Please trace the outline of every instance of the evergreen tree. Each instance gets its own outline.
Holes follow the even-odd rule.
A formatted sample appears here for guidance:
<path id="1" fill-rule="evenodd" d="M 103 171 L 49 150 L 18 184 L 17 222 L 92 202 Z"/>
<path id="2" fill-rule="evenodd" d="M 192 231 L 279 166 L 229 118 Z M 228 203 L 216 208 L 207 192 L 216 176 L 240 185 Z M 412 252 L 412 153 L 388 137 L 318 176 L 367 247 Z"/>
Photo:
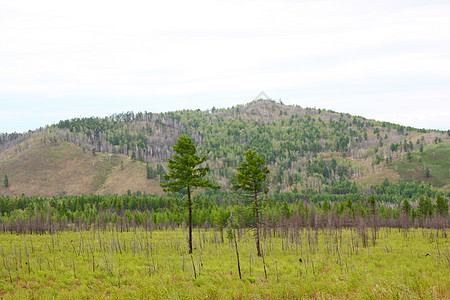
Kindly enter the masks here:
<path id="1" fill-rule="evenodd" d="M 9 182 L 8 177 L 6 174 L 4 178 L 4 183 L 5 187 L 9 187 Z"/>
<path id="2" fill-rule="evenodd" d="M 412 161 L 412 157 L 411 152 L 408 151 L 407 154 L 407 158 L 410 163 Z"/>
<path id="3" fill-rule="evenodd" d="M 354 209 L 352 201 L 350 195 L 348 195 L 347 198 L 346 206 L 347 210 L 348 216 L 353 218 L 354 216 Z"/>
<path id="4" fill-rule="evenodd" d="M 265 164 L 265 160 L 258 155 L 256 151 L 249 149 L 244 153 L 245 157 L 244 160 L 237 169 L 236 179 L 236 183 L 232 185 L 232 188 L 241 190 L 250 194 L 254 199 L 256 222 L 256 244 L 258 256 L 261 256 L 259 232 L 259 215 L 258 196 L 261 192 L 268 193 L 268 188 L 264 184 L 269 173 L 269 171 Z"/>
<path id="5" fill-rule="evenodd" d="M 376 203 L 374 195 L 372 194 L 369 198 L 370 214 L 373 216 L 375 216 L 376 212 Z"/>
<path id="6" fill-rule="evenodd" d="M 325 198 L 324 203 L 323 201 L 322 207 L 324 212 L 327 213 L 331 210 L 331 205 L 329 201 L 327 201 L 329 200 Z"/>
<path id="7" fill-rule="evenodd" d="M 209 166 L 203 167 L 198 166 L 207 160 L 206 155 L 199 157 L 196 153 L 196 148 L 191 138 L 184 135 L 181 135 L 172 147 L 176 154 L 173 155 L 173 159 L 168 159 L 168 174 L 164 175 L 165 183 L 160 183 L 160 185 L 165 192 L 177 192 L 184 189 L 187 189 L 189 216 L 188 224 L 189 228 L 189 253 L 192 253 L 192 208 L 191 193 L 194 188 L 202 187 L 219 188 L 219 186 L 213 185 L 208 179 L 204 179 L 209 170 Z"/>
<path id="8" fill-rule="evenodd" d="M 446 198 L 440 195 L 438 195 L 436 201 L 436 212 L 442 216 L 446 216 L 448 213 L 448 202 Z"/>
<path id="9" fill-rule="evenodd" d="M 427 197 L 429 196 L 424 197 L 422 194 L 419 199 L 418 210 L 419 212 L 422 216 L 423 217 L 431 216 L 432 214 L 432 205 L 431 200 Z"/>
<path id="10" fill-rule="evenodd" d="M 430 178 L 431 177 L 431 173 L 429 168 L 427 167 L 425 171 L 425 176 L 426 178 Z"/>
<path id="11" fill-rule="evenodd" d="M 286 221 L 288 219 L 291 217 L 291 212 L 288 205 L 286 201 L 283 201 L 283 204 L 281 208 L 282 214 L 284 219 L 285 217 Z"/>
<path id="12" fill-rule="evenodd" d="M 153 168 L 147 163 L 146 168 L 147 179 L 151 179 L 155 178 L 155 172 Z"/>
<path id="13" fill-rule="evenodd" d="M 404 214 L 409 215 L 411 210 L 411 205 L 408 200 L 408 199 L 405 198 L 402 203 L 402 204 L 401 208 Z"/>

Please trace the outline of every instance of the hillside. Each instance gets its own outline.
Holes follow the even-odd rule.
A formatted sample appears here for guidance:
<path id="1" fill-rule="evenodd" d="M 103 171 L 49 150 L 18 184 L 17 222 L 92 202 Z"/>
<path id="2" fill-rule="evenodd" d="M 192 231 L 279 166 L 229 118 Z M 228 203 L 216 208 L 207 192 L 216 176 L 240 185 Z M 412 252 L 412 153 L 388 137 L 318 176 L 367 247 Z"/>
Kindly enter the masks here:
<path id="1" fill-rule="evenodd" d="M 1 184 L 0 195 L 25 195 L 92 194 L 125 193 L 129 191 L 161 192 L 158 182 L 164 172 L 167 160 L 172 154 L 171 146 L 180 135 L 184 133 L 194 137 L 199 153 L 208 155 L 208 165 L 212 168 L 211 178 L 224 188 L 228 187 L 237 167 L 242 160 L 244 151 L 251 147 L 265 158 L 270 170 L 269 186 L 271 191 L 288 191 L 295 188 L 299 190 L 310 188 L 318 192 L 325 192 L 341 186 L 350 186 L 350 182 L 357 182 L 360 190 L 369 189 L 371 185 L 382 183 L 387 177 L 391 182 L 408 181 L 426 182 L 445 190 L 449 190 L 450 138 L 448 132 L 417 129 L 326 110 L 304 108 L 262 100 L 226 109 L 212 109 L 208 111 L 188 110 L 157 114 L 147 113 L 124 113 L 102 118 L 89 118 L 66 120 L 40 130 L 24 134 L 0 135 L 0 177 L 7 175 L 10 183 L 8 189 Z"/>
<path id="2" fill-rule="evenodd" d="M 109 194 L 125 194 L 129 190 L 133 192 L 140 190 L 149 193 L 162 192 L 156 180 L 146 180 L 146 167 L 144 163 L 132 160 L 127 156 L 116 154 L 84 152 L 78 145 L 62 141 L 54 143 L 47 143 L 38 142 L 34 143 L 26 142 L 2 153 L 2 162 L 0 166 L 0 174 L 7 174 L 9 183 L 8 189 L 2 184 L 0 188 L 0 195 L 37 195 L 44 196 L 94 194 L 104 195 Z"/>

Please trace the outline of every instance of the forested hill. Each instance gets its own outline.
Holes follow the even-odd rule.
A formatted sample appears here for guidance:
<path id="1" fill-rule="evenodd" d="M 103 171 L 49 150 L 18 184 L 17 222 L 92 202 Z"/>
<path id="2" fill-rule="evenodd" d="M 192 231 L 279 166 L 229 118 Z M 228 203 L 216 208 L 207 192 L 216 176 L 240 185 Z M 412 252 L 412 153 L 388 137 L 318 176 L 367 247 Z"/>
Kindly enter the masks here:
<path id="1" fill-rule="evenodd" d="M 61 188 L 51 190 L 51 193 L 119 193 L 130 189 L 150 192 L 160 192 L 157 186 L 165 171 L 167 159 L 173 155 L 171 146 L 182 133 L 194 138 L 198 151 L 208 156 L 208 165 L 212 168 L 211 179 L 225 189 L 229 187 L 236 168 L 243 159 L 244 152 L 250 148 L 255 149 L 266 161 L 270 169 L 269 184 L 271 192 L 312 189 L 317 192 L 344 193 L 371 189 L 372 185 L 381 184 L 386 178 L 391 182 L 424 182 L 445 190 L 450 190 L 450 132 L 418 129 L 325 110 L 284 105 L 273 101 L 258 100 L 247 104 L 225 109 L 213 109 L 207 111 L 187 110 L 156 114 L 152 113 L 123 113 L 103 118 L 79 118 L 62 121 L 46 128 L 24 134 L 0 134 L 0 176 L 8 175 L 9 187 L 1 184 L 0 195 L 16 194 L 20 191 L 13 188 L 15 182 L 21 182 L 21 193 L 50 195 L 47 190 L 35 187 L 36 183 L 51 186 L 54 180 Z M 89 175 L 91 179 L 83 185 L 77 185 Z M 103 165 L 101 172 L 91 164 Z M 45 173 L 46 182 L 38 177 Z M 129 178 L 140 178 L 134 181 Z"/>

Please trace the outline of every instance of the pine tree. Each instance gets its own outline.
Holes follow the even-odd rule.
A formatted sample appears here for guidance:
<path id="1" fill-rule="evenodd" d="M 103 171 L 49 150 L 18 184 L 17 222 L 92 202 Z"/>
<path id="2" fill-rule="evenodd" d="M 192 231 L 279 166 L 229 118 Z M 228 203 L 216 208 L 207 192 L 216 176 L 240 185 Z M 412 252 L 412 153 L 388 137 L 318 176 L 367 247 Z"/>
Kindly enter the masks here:
<path id="1" fill-rule="evenodd" d="M 448 202 L 446 198 L 440 195 L 438 195 L 436 201 L 436 211 L 442 216 L 446 216 L 448 213 Z"/>
<path id="2" fill-rule="evenodd" d="M 410 203 L 409 203 L 408 199 L 405 198 L 402 203 L 402 210 L 404 214 L 409 215 L 412 208 Z"/>
<path id="3" fill-rule="evenodd" d="M 412 157 L 411 152 L 408 151 L 407 154 L 407 158 L 410 163 L 412 161 Z"/>
<path id="4" fill-rule="evenodd" d="M 9 187 L 9 180 L 7 175 L 5 175 L 4 180 L 4 184 L 6 188 Z"/>
<path id="5" fill-rule="evenodd" d="M 204 178 L 209 171 L 209 167 L 200 167 L 200 165 L 207 160 L 206 155 L 199 157 L 196 153 L 196 148 L 191 138 L 184 135 L 182 135 L 171 148 L 177 153 L 173 155 L 173 159 L 168 159 L 168 174 L 164 175 L 165 183 L 160 183 L 160 185 L 165 192 L 177 192 L 184 189 L 187 189 L 189 217 L 188 223 L 189 229 L 189 253 L 192 254 L 192 208 L 191 193 L 194 188 L 203 187 L 207 187 L 216 189 L 220 186 L 213 185 L 209 180 Z"/>
<path id="6" fill-rule="evenodd" d="M 256 151 L 249 149 L 244 154 L 245 156 L 244 160 L 237 169 L 236 180 L 237 183 L 232 185 L 232 189 L 239 189 L 245 192 L 248 192 L 254 199 L 256 222 L 256 239 L 257 255 L 262 256 L 260 248 L 259 228 L 260 226 L 259 215 L 258 196 L 261 192 L 268 193 L 268 188 L 264 184 L 269 173 L 269 171 L 265 164 L 265 160 L 258 155 Z"/>

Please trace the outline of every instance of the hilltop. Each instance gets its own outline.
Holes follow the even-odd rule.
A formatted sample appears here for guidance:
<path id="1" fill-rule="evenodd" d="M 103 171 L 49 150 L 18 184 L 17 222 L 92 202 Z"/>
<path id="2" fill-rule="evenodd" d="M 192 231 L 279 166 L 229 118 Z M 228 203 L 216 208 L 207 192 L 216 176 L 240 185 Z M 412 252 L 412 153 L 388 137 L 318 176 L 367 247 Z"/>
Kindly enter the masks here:
<path id="1" fill-rule="evenodd" d="M 151 193 L 160 193 L 159 183 L 165 171 L 167 159 L 172 155 L 171 146 L 182 133 L 194 138 L 198 151 L 208 156 L 208 164 L 212 170 L 210 177 L 224 188 L 228 188 L 236 168 L 242 160 L 244 151 L 251 147 L 265 158 L 270 170 L 269 183 L 271 192 L 311 189 L 317 192 L 340 191 L 344 192 L 349 189 L 370 190 L 372 185 L 382 183 L 386 178 L 391 182 L 420 182 L 429 183 L 440 189 L 449 190 L 450 182 L 448 171 L 450 167 L 450 137 L 448 132 L 412 128 L 332 111 L 291 106 L 266 100 L 259 100 L 225 109 L 197 110 L 185 110 L 157 114 L 144 112 L 138 113 L 127 112 L 102 118 L 77 118 L 63 121 L 39 130 L 22 134 L 0 134 L 0 177 L 8 176 L 9 188 L 1 184 L 0 195 L 36 195 L 123 194 L 129 190 Z"/>

